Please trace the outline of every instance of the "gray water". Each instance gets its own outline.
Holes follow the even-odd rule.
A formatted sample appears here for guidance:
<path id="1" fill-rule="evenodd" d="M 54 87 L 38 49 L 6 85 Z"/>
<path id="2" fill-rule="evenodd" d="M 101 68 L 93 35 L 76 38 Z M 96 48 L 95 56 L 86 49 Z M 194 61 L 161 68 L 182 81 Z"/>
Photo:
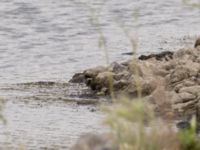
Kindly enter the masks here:
<path id="1" fill-rule="evenodd" d="M 200 26 L 200 10 L 183 4 L 181 0 L 165 0 L 161 1 L 149 0 L 125 0 L 121 1 L 117 0 L 56 0 L 0 0 L 0 88 L 0 95 L 6 102 L 4 109 L 4 115 L 7 120 L 7 124 L 0 127 L 0 145 L 1 149 L 7 147 L 15 150 L 19 145 L 23 145 L 28 149 L 41 149 L 46 147 L 51 148 L 64 149 L 68 149 L 73 142 L 83 133 L 92 131 L 97 133 L 100 128 L 99 123 L 102 119 L 102 114 L 98 112 L 91 112 L 88 106 L 80 106 L 72 103 L 66 103 L 61 97 L 68 97 L 64 93 L 70 93 L 70 90 L 63 90 L 63 86 L 57 87 L 52 89 L 48 92 L 41 94 L 35 86 L 28 88 L 29 89 L 12 87 L 13 83 L 20 83 L 44 81 L 51 81 L 61 83 L 66 83 L 74 73 L 101 64 L 105 64 L 105 58 L 103 50 L 98 45 L 100 35 L 95 25 L 93 24 L 95 12 L 91 11 L 91 6 L 97 12 L 102 31 L 106 38 L 106 43 L 109 54 L 109 61 L 123 61 L 131 57 L 121 53 L 131 52 L 132 47 L 128 37 L 123 33 L 126 29 L 137 41 L 138 45 L 137 50 L 137 54 L 142 54 L 167 50 L 176 50 L 183 47 L 189 47 L 193 46 L 194 40 L 200 33 L 199 24 Z M 5 85 L 11 88 L 4 88 Z M 51 93 L 60 93 L 53 95 Z"/>

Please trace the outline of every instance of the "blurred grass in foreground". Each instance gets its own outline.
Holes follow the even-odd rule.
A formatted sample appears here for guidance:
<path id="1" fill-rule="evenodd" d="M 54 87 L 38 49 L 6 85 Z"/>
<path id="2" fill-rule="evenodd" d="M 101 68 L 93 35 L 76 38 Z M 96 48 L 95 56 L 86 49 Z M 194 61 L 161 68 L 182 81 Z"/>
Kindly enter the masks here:
<path id="1" fill-rule="evenodd" d="M 198 3 L 197 1 L 195 2 L 192 0 L 182 0 L 183 4 L 188 6 L 192 6 L 190 7 L 200 9 L 200 1 L 198 0 Z"/>
<path id="2" fill-rule="evenodd" d="M 103 109 L 105 113 L 106 111 L 107 117 L 105 123 L 109 126 L 111 130 L 111 134 L 116 138 L 114 139 L 120 150 L 200 150 L 200 140 L 196 132 L 196 118 L 193 118 L 190 124 L 190 128 L 182 129 L 176 132 L 173 125 L 166 121 L 156 117 L 153 108 L 148 103 L 144 103 L 144 101 L 139 93 L 140 93 L 140 85 L 139 81 L 137 82 L 138 98 L 136 99 L 128 99 L 124 97 L 118 100 L 113 100 L 114 104 Z M 137 41 L 135 37 L 129 34 L 130 33 L 123 25 L 119 25 L 124 32 L 126 36 L 129 40 L 131 44 L 133 52 L 133 62 L 135 60 L 135 56 L 137 49 Z M 200 3 L 193 3 L 189 0 L 183 0 L 183 4 L 196 8 L 200 8 Z M 134 68 L 137 76 L 137 68 L 133 66 L 133 70 Z M 107 51 L 106 44 L 102 47 L 106 48 L 103 50 Z M 136 14 L 135 19 L 136 22 L 138 18 Z"/>
<path id="3" fill-rule="evenodd" d="M 152 108 L 148 103 L 144 103 L 142 99 L 136 99 L 132 100 L 124 98 L 116 102 L 111 106 L 105 108 L 104 111 L 108 114 L 105 122 L 111 129 L 111 134 L 117 139 L 114 139 L 120 150 L 200 150 L 200 140 L 196 133 L 196 125 L 195 118 L 192 119 L 190 128 L 176 131 L 172 125 L 165 121 L 156 117 Z"/>
<path id="4" fill-rule="evenodd" d="M 0 121 L 4 124 L 6 124 L 7 123 L 5 118 L 3 114 L 4 107 L 5 103 L 3 99 L 0 98 Z"/>

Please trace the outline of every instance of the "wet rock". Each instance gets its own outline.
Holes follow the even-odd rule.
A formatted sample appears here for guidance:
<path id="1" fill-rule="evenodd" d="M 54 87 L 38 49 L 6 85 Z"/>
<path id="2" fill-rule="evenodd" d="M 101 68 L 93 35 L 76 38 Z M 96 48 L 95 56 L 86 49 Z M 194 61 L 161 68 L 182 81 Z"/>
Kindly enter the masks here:
<path id="1" fill-rule="evenodd" d="M 194 47 L 197 48 L 199 45 L 200 47 L 200 38 L 198 38 L 195 43 Z"/>
<path id="2" fill-rule="evenodd" d="M 141 60 L 147 60 L 152 58 L 156 58 L 154 59 L 161 61 L 162 60 L 166 60 L 167 61 L 173 58 L 173 52 L 167 51 L 163 51 L 165 52 L 162 52 L 158 54 L 143 55 L 142 55 L 138 58 Z"/>
<path id="3" fill-rule="evenodd" d="M 69 82 L 74 83 L 84 83 L 85 81 L 85 75 L 82 73 L 76 73 Z"/>
<path id="4" fill-rule="evenodd" d="M 176 124 L 177 128 L 182 129 L 187 129 L 191 128 L 190 122 L 188 121 L 181 121 Z"/>
<path id="5" fill-rule="evenodd" d="M 76 102 L 78 105 L 95 105 L 99 103 L 99 101 L 94 99 L 82 99 Z"/>
<path id="6" fill-rule="evenodd" d="M 133 55 L 135 53 L 131 52 L 124 52 L 126 53 L 122 53 L 122 55 Z"/>
<path id="7" fill-rule="evenodd" d="M 90 112 L 96 112 L 97 110 L 97 108 L 88 108 Z"/>

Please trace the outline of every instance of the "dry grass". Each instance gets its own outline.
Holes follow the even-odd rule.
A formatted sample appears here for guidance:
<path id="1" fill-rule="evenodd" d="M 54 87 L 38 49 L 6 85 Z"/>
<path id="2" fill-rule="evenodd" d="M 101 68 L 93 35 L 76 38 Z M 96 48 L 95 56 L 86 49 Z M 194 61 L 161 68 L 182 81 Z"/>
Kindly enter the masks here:
<path id="1" fill-rule="evenodd" d="M 111 132 L 115 138 L 117 144 L 120 150 L 200 150 L 200 142 L 196 134 L 196 123 L 194 118 L 191 124 L 191 128 L 178 131 L 176 131 L 172 125 L 168 122 L 164 120 L 155 117 L 153 109 L 149 104 L 145 103 L 140 99 L 128 100 L 130 99 L 121 99 L 111 106 L 103 110 L 107 113 L 107 117 L 105 123 L 111 128 Z"/>

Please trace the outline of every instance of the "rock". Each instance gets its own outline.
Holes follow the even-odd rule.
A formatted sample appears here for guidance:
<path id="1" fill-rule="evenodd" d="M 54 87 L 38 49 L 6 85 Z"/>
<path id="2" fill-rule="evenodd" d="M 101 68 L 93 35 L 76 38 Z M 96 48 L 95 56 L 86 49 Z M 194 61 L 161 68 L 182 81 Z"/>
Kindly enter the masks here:
<path id="1" fill-rule="evenodd" d="M 165 107 L 165 104 L 172 105 L 171 109 L 175 111 L 187 113 L 194 113 L 196 110 L 196 106 L 200 98 L 200 37 L 196 42 L 194 48 L 181 49 L 175 52 L 162 52 L 158 54 L 142 55 L 138 59 L 134 59 L 121 63 L 114 62 L 107 67 L 97 67 L 92 69 L 88 69 L 81 73 L 74 75 L 71 81 L 76 82 L 84 82 L 93 90 L 95 94 L 104 96 L 110 94 L 110 84 L 113 84 L 112 93 L 122 93 L 129 96 L 133 97 L 137 97 L 138 91 L 139 89 L 143 97 L 148 97 L 149 101 L 160 107 Z"/>
<path id="2" fill-rule="evenodd" d="M 99 103 L 99 101 L 98 100 L 90 99 L 84 99 L 80 100 L 76 102 L 78 106 L 79 105 L 95 105 Z"/>
<path id="3" fill-rule="evenodd" d="M 110 138 L 105 135 L 100 135 L 102 136 L 98 135 L 92 134 L 87 134 L 82 136 L 81 136 L 77 143 L 70 149 L 73 150 L 120 150 L 115 146 L 113 146 L 113 145 Z"/>
<path id="4" fill-rule="evenodd" d="M 174 60 L 169 61 L 171 62 L 167 62 L 163 64 L 161 64 L 161 68 L 169 72 L 171 70 L 175 69 L 175 68 L 177 64 L 178 63 Z"/>
<path id="5" fill-rule="evenodd" d="M 128 81 L 131 76 L 131 73 L 127 71 L 125 71 L 121 72 L 116 74 L 115 73 L 113 77 L 114 79 L 114 80 L 118 81 L 123 79 Z"/>
<path id="6" fill-rule="evenodd" d="M 127 80 L 122 79 L 118 81 L 114 81 L 113 86 L 115 90 L 120 90 L 118 89 L 123 90 L 125 86 L 126 88 L 129 83 Z"/>
<path id="7" fill-rule="evenodd" d="M 180 90 L 180 89 L 184 87 L 189 87 L 194 86 L 197 84 L 195 82 L 190 80 L 191 79 L 186 79 L 182 81 L 172 85 L 174 85 L 174 92 L 175 90 L 178 94 Z"/>
<path id="8" fill-rule="evenodd" d="M 186 68 L 182 66 L 178 66 L 178 67 L 174 69 L 174 70 L 170 75 L 170 81 L 172 84 L 180 81 L 184 79 L 187 79 L 189 76 L 189 72 L 188 68 Z"/>
<path id="9" fill-rule="evenodd" d="M 142 92 L 143 97 L 144 96 L 149 95 L 157 88 L 157 84 L 154 78 L 148 78 L 144 80 L 143 81 L 141 84 Z"/>
<path id="10" fill-rule="evenodd" d="M 74 83 L 84 83 L 85 81 L 85 75 L 82 73 L 76 73 L 69 82 Z"/>
<path id="11" fill-rule="evenodd" d="M 198 97 L 190 93 L 185 92 L 181 92 L 183 93 L 179 93 L 175 95 L 177 96 L 173 97 L 173 103 L 177 104 L 178 103 L 183 103 L 194 100 Z"/>
<path id="12" fill-rule="evenodd" d="M 193 49 L 182 49 L 178 50 L 178 51 L 174 53 L 174 58 L 177 59 L 181 59 L 182 57 L 182 59 L 186 56 L 194 54 L 193 53 Z"/>
<path id="13" fill-rule="evenodd" d="M 183 92 L 184 93 L 180 93 L 179 96 L 183 103 L 193 100 L 197 98 L 198 97 L 194 95 L 189 93 Z"/>
<path id="14" fill-rule="evenodd" d="M 103 86 L 108 87 L 110 83 L 111 85 L 112 83 L 112 82 L 114 74 L 113 72 L 105 71 L 106 72 L 102 72 L 97 75 L 95 79 L 96 81 L 95 80 L 96 84 L 97 84 L 101 87 L 105 87 Z"/>
<path id="15" fill-rule="evenodd" d="M 196 86 L 186 87 L 181 88 L 179 92 L 181 93 L 186 92 L 192 94 L 196 96 L 199 96 L 200 94 L 200 85 L 194 85 Z"/>
<path id="16" fill-rule="evenodd" d="M 141 77 L 137 75 L 132 75 L 128 81 L 129 83 L 125 89 L 122 91 L 126 93 L 126 91 L 128 95 L 137 96 L 138 90 L 142 90 L 141 87 L 143 81 L 142 77 Z"/>
<path id="17" fill-rule="evenodd" d="M 138 93 L 141 94 L 142 100 L 153 106 L 156 114 L 166 120 L 176 119 L 181 120 L 176 124 L 178 128 L 190 128 L 190 123 L 191 117 L 195 115 L 197 119 L 197 129 L 200 130 L 200 38 L 198 38 L 195 44 L 194 48 L 181 49 L 175 52 L 163 52 L 158 54 L 144 55 L 140 56 L 138 59 L 134 59 L 121 63 L 114 62 L 107 67 L 98 67 L 86 70 L 82 73 L 75 74 L 70 82 L 80 83 L 84 82 L 91 88 L 96 96 L 106 96 L 110 94 L 110 84 L 113 84 L 112 93 L 117 98 L 123 96 L 119 94 L 123 94 L 132 98 L 138 97 Z M 104 135 L 98 136 L 93 134 L 89 134 L 81 137 L 76 145 L 71 150 L 118 150 L 118 148 L 114 147 L 111 141 L 111 139 Z M 81 105 L 92 104 L 98 104 L 98 101 L 87 101 L 76 102 Z"/>
<path id="18" fill-rule="evenodd" d="M 190 101 L 183 103 L 179 103 L 175 105 L 173 105 L 174 110 L 178 113 L 181 113 L 183 115 L 189 114 L 194 113 L 192 114 L 196 113 L 196 106 L 198 102 L 198 100 L 192 100 L 194 101 Z"/>
<path id="19" fill-rule="evenodd" d="M 131 60 L 128 65 L 128 71 L 132 74 L 134 74 L 138 76 L 142 76 L 143 74 L 142 70 L 140 66 L 140 63 L 136 60 Z"/>
<path id="20" fill-rule="evenodd" d="M 95 77 L 98 73 L 103 72 L 108 70 L 108 68 L 101 66 L 100 66 L 90 69 L 85 70 L 83 73 L 84 74 L 86 78 L 91 78 Z"/>
<path id="21" fill-rule="evenodd" d="M 109 69 L 110 68 L 111 71 L 112 69 L 112 72 L 116 73 L 120 73 L 128 69 L 127 68 L 125 65 L 120 64 L 116 62 L 114 62 L 110 65 Z"/>
<path id="22" fill-rule="evenodd" d="M 192 80 L 189 79 L 188 81 L 187 79 L 183 81 L 183 86 L 187 87 L 192 86 L 194 86 L 196 84 L 192 76 Z"/>
<path id="23" fill-rule="evenodd" d="M 143 55 L 142 55 L 137 59 L 143 60 L 147 60 L 153 58 L 154 58 L 159 61 L 164 60 L 168 61 L 169 60 L 173 58 L 173 52 L 167 51 L 163 51 L 165 52 L 162 52 L 158 54 Z"/>
<path id="24" fill-rule="evenodd" d="M 195 43 L 194 47 L 197 48 L 200 44 L 200 38 L 198 38 Z"/>
<path id="25" fill-rule="evenodd" d="M 157 69 L 154 70 L 155 75 L 164 77 L 169 74 L 169 72 L 161 68 Z"/>
<path id="26" fill-rule="evenodd" d="M 181 121 L 176 124 L 177 128 L 182 129 L 187 129 L 191 128 L 190 122 L 188 121 Z"/>

